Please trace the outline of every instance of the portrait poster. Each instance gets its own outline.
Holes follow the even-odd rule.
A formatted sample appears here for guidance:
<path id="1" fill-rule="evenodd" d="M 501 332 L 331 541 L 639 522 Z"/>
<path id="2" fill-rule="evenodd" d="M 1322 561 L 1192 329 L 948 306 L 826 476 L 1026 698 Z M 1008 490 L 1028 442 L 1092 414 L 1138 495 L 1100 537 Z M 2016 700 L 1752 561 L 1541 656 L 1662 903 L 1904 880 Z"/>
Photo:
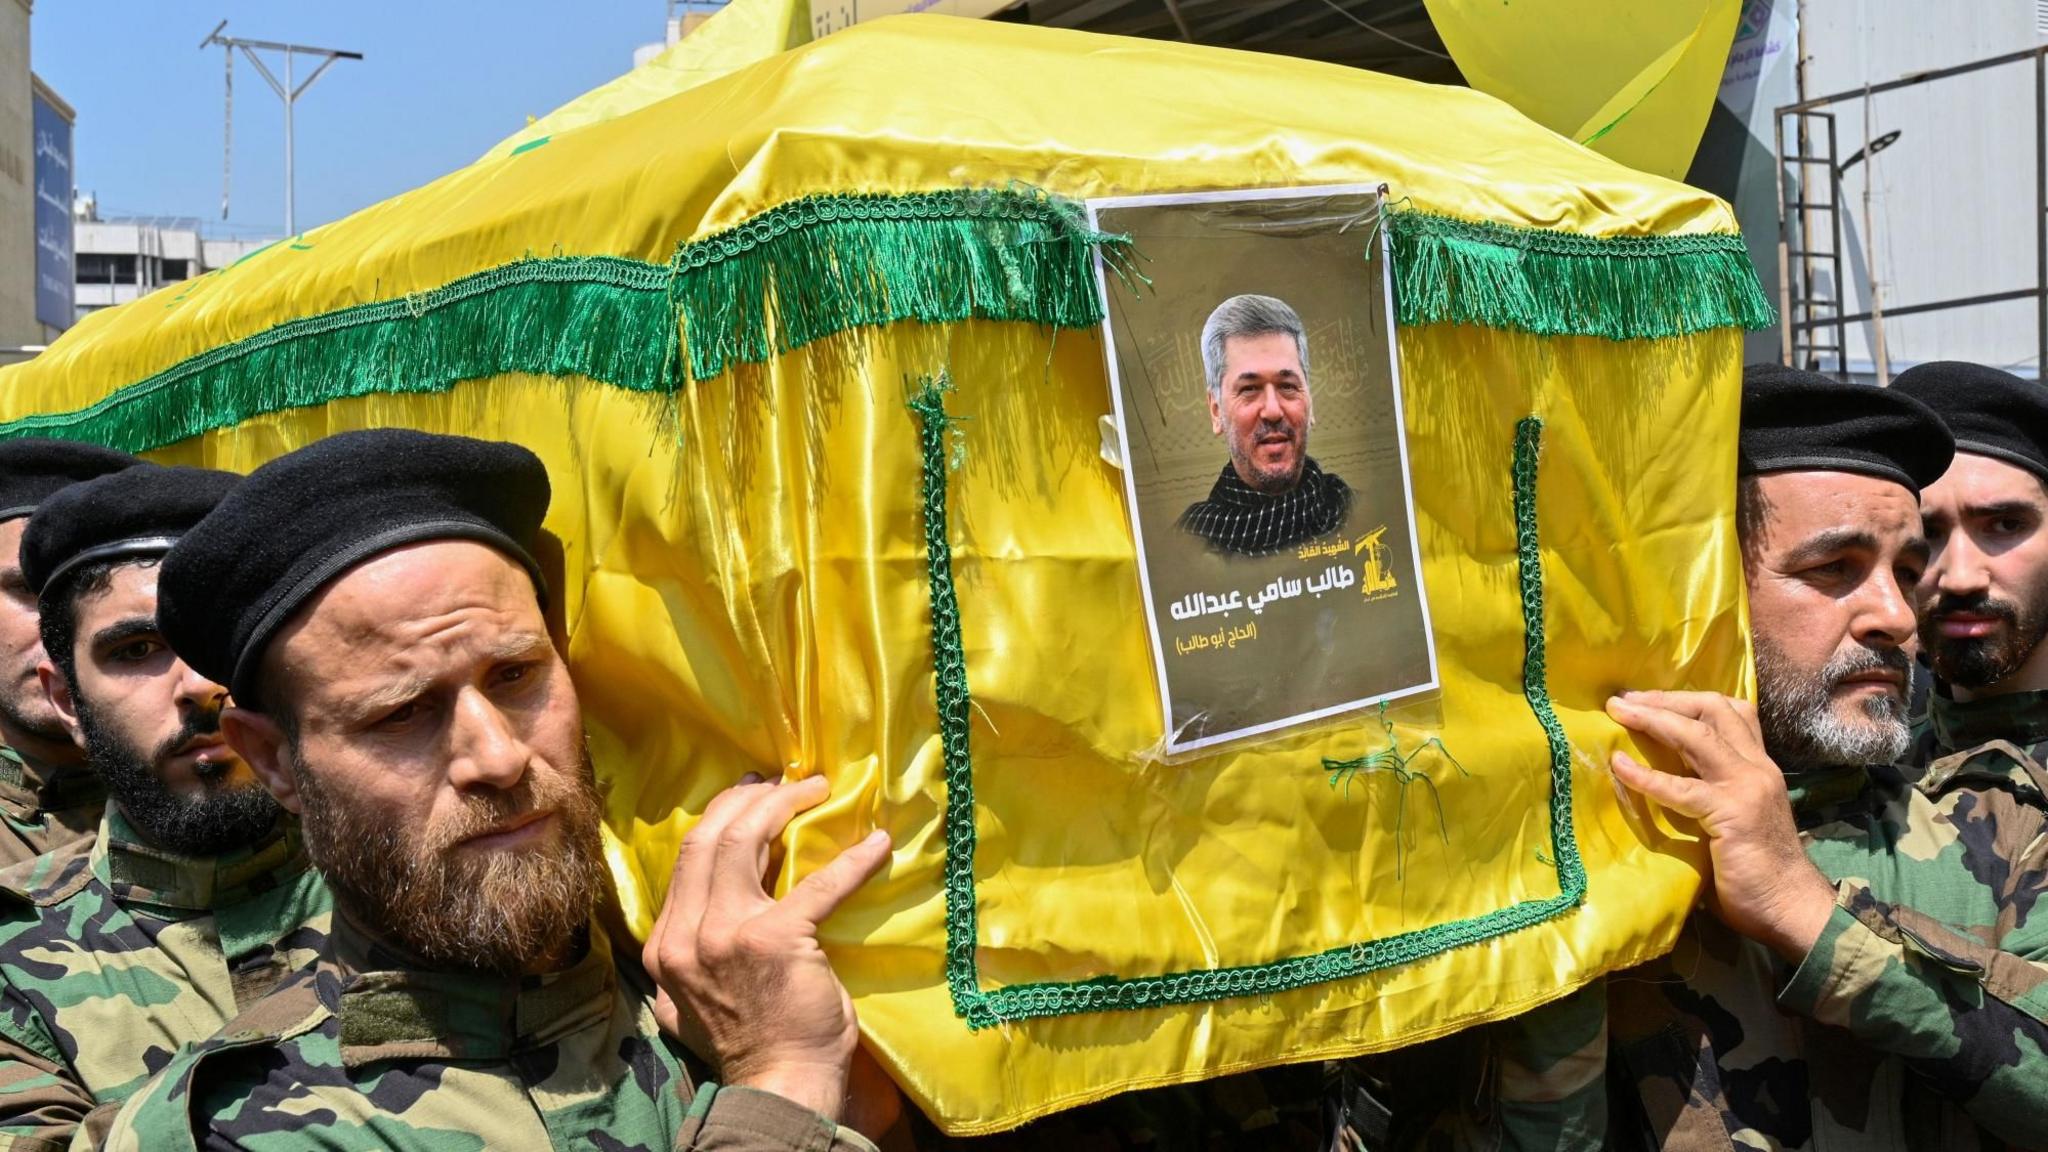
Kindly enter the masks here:
<path id="1" fill-rule="evenodd" d="M 1389 246 L 1378 224 L 1381 191 L 1368 185 L 1101 198 L 1088 204 L 1095 227 L 1134 238 L 1142 281 L 1098 266 L 1117 438 L 1164 718 L 1165 753 L 1174 754 L 1280 730 L 1437 688 L 1436 658 L 1416 541 L 1394 337 Z"/>

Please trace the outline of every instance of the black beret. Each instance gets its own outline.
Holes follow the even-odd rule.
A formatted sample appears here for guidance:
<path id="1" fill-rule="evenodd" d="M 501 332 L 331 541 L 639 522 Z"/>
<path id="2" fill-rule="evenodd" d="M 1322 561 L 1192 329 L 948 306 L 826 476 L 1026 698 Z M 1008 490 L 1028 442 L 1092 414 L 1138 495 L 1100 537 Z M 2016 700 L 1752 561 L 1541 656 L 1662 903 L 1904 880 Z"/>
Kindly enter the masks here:
<path id="1" fill-rule="evenodd" d="M 64 576 L 84 565 L 159 557 L 215 507 L 242 479 L 236 473 L 199 468 L 163 467 L 146 463 L 68 486 L 46 499 L 31 517 L 21 540 L 20 559 L 25 582 L 38 597 L 58 587 Z"/>
<path id="2" fill-rule="evenodd" d="M 1953 458 L 1955 441 L 1941 419 L 1923 404 L 1892 389 L 1837 381 L 1831 377 L 1771 363 L 1745 366 L 1739 436 L 1738 474 L 1745 476 L 1796 470 L 1852 472 L 1894 481 L 1916 492 L 1940 478 Z"/>
<path id="3" fill-rule="evenodd" d="M 128 468 L 140 462 L 136 456 L 91 444 L 39 438 L 26 438 L 0 442 L 0 522 L 31 514 L 46 497 L 71 484 Z"/>
<path id="4" fill-rule="evenodd" d="M 243 700 L 258 701 L 261 655 L 274 635 L 314 594 L 351 568 L 379 554 L 422 541 L 467 539 L 493 546 L 524 566 L 540 590 L 544 580 L 531 552 L 550 499 L 550 486 L 541 460 L 519 445 L 400 429 L 339 433 L 259 466 L 169 552 L 159 578 L 159 624 L 169 644 L 190 666 Z"/>
<path id="5" fill-rule="evenodd" d="M 1938 361 L 1918 365 L 1898 375 L 1891 388 L 1922 402 L 1942 417 L 1955 437 L 1957 450 L 2001 459 L 2048 480 L 2048 388 L 1987 366 L 1955 361 Z"/>

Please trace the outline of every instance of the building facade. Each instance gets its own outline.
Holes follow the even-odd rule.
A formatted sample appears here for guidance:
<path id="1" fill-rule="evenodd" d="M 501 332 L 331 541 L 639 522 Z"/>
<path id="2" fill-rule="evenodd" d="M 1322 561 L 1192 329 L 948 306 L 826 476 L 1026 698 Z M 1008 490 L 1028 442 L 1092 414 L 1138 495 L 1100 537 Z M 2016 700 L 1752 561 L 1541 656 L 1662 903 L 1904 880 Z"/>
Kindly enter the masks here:
<path id="1" fill-rule="evenodd" d="M 75 114 L 69 104 L 31 70 L 31 0 L 0 0 L 0 364 L 24 357 L 56 337 L 73 322 L 75 311 L 71 295 L 75 272 L 71 212 L 74 185 L 72 135 Z"/>
<path id="2" fill-rule="evenodd" d="M 226 239 L 205 237 L 197 218 L 173 217 L 100 219 L 91 197 L 78 198 L 74 222 L 76 248 L 75 315 L 78 320 L 100 309 L 135 300 L 168 284 L 180 282 L 229 265 L 274 241 L 270 239 Z"/>
<path id="3" fill-rule="evenodd" d="M 32 84 L 30 78 L 30 0 L 0 0 L 0 364 L 9 360 L 4 349 L 42 343 L 42 332 L 35 318 L 35 242 L 33 170 Z"/>

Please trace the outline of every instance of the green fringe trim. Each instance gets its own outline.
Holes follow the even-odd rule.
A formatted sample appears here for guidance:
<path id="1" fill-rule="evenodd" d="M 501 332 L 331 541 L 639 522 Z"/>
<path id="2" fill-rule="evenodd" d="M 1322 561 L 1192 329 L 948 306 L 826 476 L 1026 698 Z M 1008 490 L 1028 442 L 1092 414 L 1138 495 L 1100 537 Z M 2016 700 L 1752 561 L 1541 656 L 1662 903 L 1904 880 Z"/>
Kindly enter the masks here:
<path id="1" fill-rule="evenodd" d="M 941 323 L 977 318 L 1091 329 L 1103 319 L 1093 271 L 1096 252 L 1121 273 L 1133 259 L 1128 238 L 1090 231 L 1078 206 L 1036 192 L 956 190 L 898 195 L 817 196 L 786 203 L 720 233 L 680 245 L 667 265 L 610 257 L 529 258 L 463 278 L 431 291 L 291 321 L 184 361 L 76 411 L 33 415 L 0 425 L 0 439 L 47 435 L 142 452 L 280 410 L 366 395 L 442 392 L 461 381 L 510 373 L 584 377 L 633 391 L 666 392 L 850 329 L 905 320 Z"/>
<path id="2" fill-rule="evenodd" d="M 1404 325 L 1443 323 L 1475 324 L 1548 336 L 1587 335 L 1617 340 L 1670 337 L 1727 327 L 1762 329 L 1776 320 L 1740 234 L 1708 234 L 1602 237 L 1462 220 L 1401 209 L 1386 214 L 1393 244 L 1399 322 Z"/>
<path id="3" fill-rule="evenodd" d="M 1085 330 L 1103 319 L 1094 272 L 1096 256 L 1124 283 L 1141 283 L 1129 238 L 1090 230 L 1077 205 L 1029 189 L 812 196 L 777 206 L 730 229 L 680 246 L 666 265 L 611 257 L 530 258 L 474 274 L 433 290 L 298 319 L 202 353 L 73 412 L 37 414 L 0 425 L 0 440 L 39 434 L 142 452 L 281 410 L 367 395 L 441 393 L 459 382 L 508 373 L 582 377 L 634 391 L 667 393 L 846 331 L 905 321 L 948 323 L 979 318 Z M 1402 324 L 1476 323 L 1549 335 L 1588 334 L 1620 339 L 1670 336 L 1719 326 L 1769 324 L 1771 315 L 1738 236 L 1716 235 L 1600 239 L 1399 211 L 1390 213 Z"/>
<path id="4" fill-rule="evenodd" d="M 1274 962 L 1133 978 L 1109 976 L 1084 981 L 1027 983 L 983 991 L 978 978 L 975 867 L 976 833 L 970 736 L 971 705 L 947 526 L 946 436 L 952 422 L 942 403 L 947 381 L 925 379 L 908 406 L 919 417 L 924 526 L 930 594 L 936 703 L 946 789 L 944 887 L 947 936 L 945 974 L 955 1012 L 972 1031 L 1015 1020 L 1210 1001 L 1291 989 L 1409 964 L 1452 949 L 1499 937 L 1563 915 L 1582 903 L 1588 884 L 1573 825 L 1570 746 L 1547 693 L 1541 560 L 1537 529 L 1536 487 L 1541 421 L 1532 416 L 1518 422 L 1511 469 L 1519 580 L 1525 629 L 1524 695 L 1546 738 L 1551 799 L 1551 844 L 1560 890 L 1555 897 L 1521 902 L 1480 916 Z"/>
<path id="5" fill-rule="evenodd" d="M 667 391 L 676 354 L 676 329 L 667 300 L 667 267 L 604 256 L 524 260 L 463 278 L 435 291 L 295 320 L 193 357 L 76 411 L 31 415 L 0 426 L 0 439 L 43 436 L 94 442 L 130 452 L 148 451 L 268 413 L 366 395 L 444 392 L 458 381 L 515 372 L 549 376 L 580 375 L 633 391 Z"/>
<path id="6" fill-rule="evenodd" d="M 1130 268 L 1130 238 L 1090 231 L 1075 205 L 1032 193 L 944 191 L 904 195 L 811 197 L 778 206 L 724 234 L 680 247 L 676 293 L 687 321 L 691 376 L 702 381 L 720 375 L 731 363 L 756 363 L 849 328 L 914 320 L 931 323 L 969 319 L 1019 320 L 1066 328 L 1092 327 L 1103 319 L 1091 255 L 1098 250 L 1115 269 Z"/>

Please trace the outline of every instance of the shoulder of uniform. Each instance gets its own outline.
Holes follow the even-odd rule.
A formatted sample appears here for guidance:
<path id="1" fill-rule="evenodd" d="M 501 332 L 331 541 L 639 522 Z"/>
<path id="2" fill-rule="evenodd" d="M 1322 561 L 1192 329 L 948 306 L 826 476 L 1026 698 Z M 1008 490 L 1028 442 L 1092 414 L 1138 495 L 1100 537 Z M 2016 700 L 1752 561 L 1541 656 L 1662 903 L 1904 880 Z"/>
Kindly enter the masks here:
<path id="1" fill-rule="evenodd" d="M 13 903 L 42 907 L 55 906 L 77 895 L 92 883 L 91 852 L 96 838 L 86 837 L 71 842 L 36 857 L 0 869 L 0 907 Z"/>
<path id="2" fill-rule="evenodd" d="M 115 1122 L 113 1134 L 101 1146 L 110 1149 L 140 1147 L 171 1149 L 191 1146 L 193 1126 L 207 1123 L 195 1111 L 208 1094 L 236 1077 L 234 1056 L 284 1045 L 319 1026 L 329 1015 L 316 987 L 318 965 L 300 970 L 206 1040 L 185 1047 L 140 1090 L 131 1096 Z"/>
<path id="3" fill-rule="evenodd" d="M 288 1047 L 333 1018 L 319 989 L 323 972 L 334 978 L 325 965 L 314 965 L 292 974 L 272 992 L 226 1023 L 214 1036 L 184 1049 L 141 1091 L 131 1098 L 117 1121 L 117 1133 L 130 1139 L 110 1139 L 101 1146 L 110 1149 L 137 1147 L 172 1149 L 190 1147 L 193 1131 L 206 1127 L 211 1118 L 199 1114 L 207 1103 L 224 1092 L 239 1099 L 252 1085 L 241 1082 L 252 1076 L 260 1078 L 277 1060 L 276 1050 Z"/>
<path id="4" fill-rule="evenodd" d="M 337 999 L 340 975 L 323 961 L 292 972 L 272 990 L 222 1026 L 214 1036 L 199 1046 L 200 1050 L 233 1048 L 290 1041 L 315 1029 L 332 1016 L 331 1004 Z"/>
<path id="5" fill-rule="evenodd" d="M 1999 739 L 1931 761 L 1914 782 L 1919 791 L 1932 798 L 1960 788 L 2002 790 L 2013 794 L 2017 800 L 2039 807 L 2048 807 L 2048 770 L 2025 750 L 2011 741 Z"/>

